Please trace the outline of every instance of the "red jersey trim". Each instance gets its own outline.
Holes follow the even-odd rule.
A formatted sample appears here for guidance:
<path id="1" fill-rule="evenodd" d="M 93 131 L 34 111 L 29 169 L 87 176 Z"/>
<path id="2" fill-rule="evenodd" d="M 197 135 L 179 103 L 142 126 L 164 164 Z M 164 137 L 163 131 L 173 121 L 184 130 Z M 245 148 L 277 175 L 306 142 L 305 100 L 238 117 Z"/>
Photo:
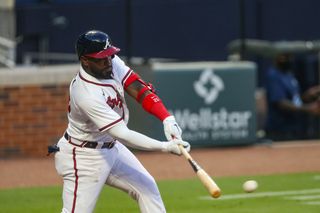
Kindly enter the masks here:
<path id="1" fill-rule="evenodd" d="M 124 77 L 121 82 L 121 83 L 123 86 L 126 80 L 127 80 L 133 71 L 132 69 L 129 69 L 125 76 Z"/>
<path id="2" fill-rule="evenodd" d="M 124 118 L 122 116 L 121 118 L 103 127 L 98 130 L 101 131 L 102 131 L 110 127 L 119 122 Z"/>
<path id="3" fill-rule="evenodd" d="M 76 205 L 77 195 L 78 185 L 78 181 L 79 177 L 78 176 L 78 172 L 76 158 L 76 148 L 74 148 L 73 151 L 73 155 L 74 171 L 75 179 L 74 194 L 72 208 L 72 213 L 76 212 L 75 211 Z"/>
<path id="4" fill-rule="evenodd" d="M 111 87 L 118 95 L 118 91 L 112 86 L 114 85 L 108 84 L 104 84 L 98 83 L 85 79 L 81 74 L 80 72 L 79 75 L 80 79 L 88 83 L 89 83 L 100 86 L 109 87 Z M 122 111 L 123 111 L 121 118 L 101 128 L 99 128 L 99 131 L 102 131 L 106 129 L 115 124 L 124 119 L 125 115 L 125 112 L 123 107 Z M 131 69 L 127 72 L 130 73 Z"/>
<path id="5" fill-rule="evenodd" d="M 112 88 L 116 91 L 117 90 L 113 87 L 114 86 L 110 84 L 106 84 L 98 83 L 85 79 L 81 74 L 80 72 L 79 75 L 80 79 L 88 83 L 94 84 L 95 85 L 107 87 L 111 87 Z"/>

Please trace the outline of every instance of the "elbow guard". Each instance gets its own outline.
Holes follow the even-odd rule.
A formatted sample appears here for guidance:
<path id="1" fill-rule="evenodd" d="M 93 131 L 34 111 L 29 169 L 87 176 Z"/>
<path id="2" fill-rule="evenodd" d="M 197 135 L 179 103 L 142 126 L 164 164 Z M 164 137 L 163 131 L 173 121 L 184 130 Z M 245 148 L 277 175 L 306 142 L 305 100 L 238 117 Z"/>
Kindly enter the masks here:
<path id="1" fill-rule="evenodd" d="M 152 114 L 162 121 L 167 117 L 171 115 L 170 114 L 159 97 L 155 94 L 155 90 L 152 84 L 148 83 L 146 83 L 141 79 L 139 75 L 133 72 L 132 72 L 124 84 L 125 88 L 127 87 L 135 81 L 139 81 L 143 86 L 138 93 L 136 97 L 136 100 L 140 103 L 141 103 L 143 108 L 148 112 Z M 143 95 L 148 91 L 152 92 L 143 97 Z"/>

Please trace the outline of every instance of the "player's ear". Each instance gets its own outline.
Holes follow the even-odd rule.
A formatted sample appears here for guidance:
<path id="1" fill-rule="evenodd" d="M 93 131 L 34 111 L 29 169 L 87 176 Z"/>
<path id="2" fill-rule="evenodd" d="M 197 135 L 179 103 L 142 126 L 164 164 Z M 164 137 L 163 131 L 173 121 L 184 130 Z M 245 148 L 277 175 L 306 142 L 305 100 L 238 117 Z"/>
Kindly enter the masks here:
<path id="1" fill-rule="evenodd" d="M 81 56 L 80 59 L 81 63 L 86 66 L 88 66 L 88 61 L 89 61 L 87 57 L 83 56 Z"/>

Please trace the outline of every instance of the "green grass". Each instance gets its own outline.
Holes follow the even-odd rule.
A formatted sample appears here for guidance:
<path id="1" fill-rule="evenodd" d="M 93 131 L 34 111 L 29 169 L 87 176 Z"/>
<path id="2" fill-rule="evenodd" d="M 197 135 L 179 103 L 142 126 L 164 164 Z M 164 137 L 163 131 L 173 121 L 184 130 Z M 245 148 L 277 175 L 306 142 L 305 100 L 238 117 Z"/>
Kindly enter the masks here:
<path id="1" fill-rule="evenodd" d="M 159 181 L 158 184 L 168 213 L 207 213 L 211 212 L 228 213 L 275 213 L 279 212 L 284 213 L 313 213 L 320 212 L 320 191 L 312 194 L 274 196 L 266 196 L 253 198 L 235 199 L 224 200 L 223 198 L 235 194 L 247 194 L 242 191 L 242 184 L 245 180 L 254 179 L 259 183 L 259 187 L 257 191 L 248 195 L 258 195 L 263 192 L 293 191 L 311 189 L 320 189 L 320 173 L 302 173 L 298 174 L 279 175 L 265 176 L 233 177 L 215 178 L 223 193 L 220 199 L 207 199 L 207 192 L 201 184 L 198 179 L 171 181 Z M 7 213 L 18 213 L 22 212 L 27 213 L 53 213 L 60 212 L 62 203 L 61 196 L 62 187 L 31 188 L 0 190 L 0 212 Z M 134 213 L 139 211 L 136 203 L 123 192 L 107 187 L 102 192 L 96 207 L 95 213 L 111 212 L 122 213 Z M 317 195 L 319 196 L 308 200 L 294 200 L 292 196 L 306 196 Z M 308 204 L 306 203 L 313 201 L 319 203 Z"/>

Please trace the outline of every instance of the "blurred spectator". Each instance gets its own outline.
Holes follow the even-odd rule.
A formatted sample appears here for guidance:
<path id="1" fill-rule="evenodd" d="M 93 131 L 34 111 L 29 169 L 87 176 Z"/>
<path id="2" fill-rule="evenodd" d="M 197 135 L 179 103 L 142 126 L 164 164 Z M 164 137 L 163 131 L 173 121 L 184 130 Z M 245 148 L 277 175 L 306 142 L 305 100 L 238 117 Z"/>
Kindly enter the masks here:
<path id="1" fill-rule="evenodd" d="M 292 55 L 285 53 L 275 56 L 274 65 L 268 70 L 266 83 L 266 87 L 268 110 L 266 125 L 266 137 L 275 141 L 280 140 L 307 139 L 307 134 L 308 126 L 305 122 L 309 116 L 320 116 L 320 101 L 319 97 L 320 91 L 320 86 L 316 86 L 311 88 L 302 94 L 301 93 L 299 83 L 294 75 L 292 71 Z"/>

